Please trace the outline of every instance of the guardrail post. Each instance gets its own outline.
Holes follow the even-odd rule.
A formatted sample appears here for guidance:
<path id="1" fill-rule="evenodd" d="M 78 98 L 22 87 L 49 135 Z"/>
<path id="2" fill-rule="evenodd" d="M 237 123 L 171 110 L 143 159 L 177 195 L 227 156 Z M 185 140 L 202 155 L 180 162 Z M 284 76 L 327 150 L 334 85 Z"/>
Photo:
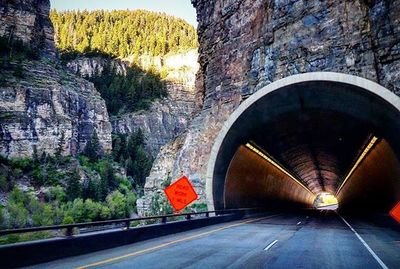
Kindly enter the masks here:
<path id="1" fill-rule="evenodd" d="M 125 223 L 126 229 L 129 229 L 130 227 L 130 221 L 126 221 Z"/>
<path id="2" fill-rule="evenodd" d="M 65 229 L 67 230 L 66 231 L 65 235 L 68 237 L 73 236 L 73 227 L 69 227 Z"/>
<path id="3" fill-rule="evenodd" d="M 191 214 L 187 214 L 186 216 L 186 220 L 190 220 L 191 218 Z"/>
<path id="4" fill-rule="evenodd" d="M 209 215 L 209 212 L 206 212 L 206 216 L 208 219 Z"/>
<path id="5" fill-rule="evenodd" d="M 161 220 L 162 224 L 166 224 L 167 220 L 167 217 L 163 216 Z"/>

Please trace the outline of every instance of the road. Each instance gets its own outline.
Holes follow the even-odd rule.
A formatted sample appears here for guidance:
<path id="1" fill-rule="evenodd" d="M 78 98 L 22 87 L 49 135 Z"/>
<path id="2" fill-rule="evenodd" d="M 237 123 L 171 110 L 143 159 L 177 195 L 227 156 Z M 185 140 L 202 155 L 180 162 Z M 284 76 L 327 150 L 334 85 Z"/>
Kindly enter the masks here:
<path id="1" fill-rule="evenodd" d="M 400 230 L 379 226 L 371 222 L 339 216 L 333 212 L 325 212 L 317 213 L 310 211 L 298 213 L 287 213 L 259 218 L 255 218 L 216 225 L 120 247 L 38 265 L 31 268 L 159 268 L 300 268 L 400 268 Z"/>

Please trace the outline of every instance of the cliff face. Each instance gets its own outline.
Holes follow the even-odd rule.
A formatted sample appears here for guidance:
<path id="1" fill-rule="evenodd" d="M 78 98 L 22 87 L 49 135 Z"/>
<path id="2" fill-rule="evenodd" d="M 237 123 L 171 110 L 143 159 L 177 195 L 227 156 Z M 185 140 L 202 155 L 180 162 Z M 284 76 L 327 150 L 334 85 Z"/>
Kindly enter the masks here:
<path id="1" fill-rule="evenodd" d="M 72 72 L 83 77 L 91 78 L 95 76 L 99 76 L 102 75 L 106 67 L 110 65 L 111 69 L 119 75 L 126 75 L 128 66 L 128 63 L 122 61 L 116 60 L 112 60 L 100 57 L 80 57 L 76 59 L 71 61 L 66 64 L 67 68 Z"/>
<path id="2" fill-rule="evenodd" d="M 171 147 L 166 146 L 158 157 L 146 184 L 146 196 L 147 202 L 139 203 L 146 211 L 146 205 L 155 189 L 154 180 L 161 180 L 169 174 L 174 179 L 183 173 L 195 181 L 196 188 L 203 195 L 205 175 L 210 152 L 215 139 L 223 123 L 245 98 L 264 86 L 281 78 L 299 73 L 318 71 L 331 71 L 357 75 L 377 82 L 400 95 L 400 0 L 388 1 L 380 0 L 370 1 L 356 0 L 352 1 L 284 0 L 191 0 L 196 9 L 199 23 L 198 30 L 200 47 L 199 52 L 200 69 L 197 80 L 197 88 L 203 97 L 203 106 L 201 111 L 191 122 L 179 146 L 173 147 L 175 152 L 171 154 Z M 175 156 L 173 165 L 162 156 L 166 155 Z"/>
<path id="3" fill-rule="evenodd" d="M 110 118 L 112 126 L 113 133 L 130 133 L 140 128 L 145 136 L 145 146 L 148 152 L 155 158 L 159 152 L 160 148 L 181 134 L 187 129 L 189 122 L 199 108 L 198 100 L 195 89 L 195 76 L 198 69 L 198 65 L 197 61 L 198 55 L 196 51 L 192 50 L 181 54 L 159 57 L 142 56 L 139 62 L 140 68 L 145 71 L 151 68 L 155 68 L 159 71 L 163 71 L 167 73 L 165 80 L 168 94 L 166 98 L 159 99 L 152 102 L 150 109 L 146 111 L 141 111 L 124 114 L 120 116 Z M 111 65 L 111 69 L 122 75 L 126 74 L 130 64 L 129 59 L 121 60 L 115 59 L 111 60 L 98 57 L 81 57 L 67 63 L 68 68 L 75 73 L 90 78 L 96 75 L 101 75 L 106 65 Z"/>
<path id="4" fill-rule="evenodd" d="M 96 130 L 101 144 L 105 151 L 111 151 L 111 127 L 104 102 L 92 84 L 69 73 L 38 61 L 33 62 L 27 62 L 22 65 L 23 78 L 16 78 L 10 70 L 2 70 L 4 81 L 0 87 L 0 113 L 1 117 L 0 132 L 0 155 L 11 157 L 31 157 L 35 148 L 39 153 L 44 151 L 51 154 L 55 152 L 64 134 L 63 148 L 65 155 L 74 155 L 83 150 L 87 140 L 91 138 L 93 131 Z"/>
<path id="5" fill-rule="evenodd" d="M 9 40 L 18 40 L 22 41 L 24 45 L 34 50 L 40 50 L 44 56 L 53 58 L 55 55 L 53 32 L 53 27 L 49 18 L 50 2 L 47 0 L 15 0 L 11 1 L 7 0 L 0 0 L 0 37 L 4 37 Z"/>
<path id="6" fill-rule="evenodd" d="M 198 55 L 197 51 L 192 50 L 181 54 L 167 56 L 158 61 L 159 57 L 155 57 L 152 61 L 148 59 L 144 61 L 142 56 L 141 64 L 142 68 L 146 69 L 152 66 L 165 71 L 169 75 L 165 78 L 168 95 L 168 97 L 153 102 L 149 111 L 144 111 L 126 114 L 119 118 L 112 118 L 113 133 L 129 133 L 138 128 L 141 128 L 146 138 L 146 147 L 154 158 L 156 157 L 161 147 L 177 137 L 179 135 L 186 131 L 190 121 L 200 106 L 195 87 L 195 78 L 198 67 L 197 59 Z M 154 62 L 159 62 L 159 65 L 154 65 Z M 153 64 L 148 65 L 149 62 Z"/>
<path id="7" fill-rule="evenodd" d="M 72 74 L 61 68 L 55 57 L 56 54 L 53 41 L 53 29 L 48 16 L 50 5 L 48 0 L 14 1 L 0 1 L 0 36 L 6 39 L 11 45 L 17 41 L 22 41 L 23 45 L 36 52 L 40 55 L 40 60 L 24 59 L 14 59 L 10 52 L 0 67 L 0 154 L 9 157 L 31 157 L 35 148 L 39 154 L 44 151 L 53 154 L 61 143 L 65 155 L 78 153 L 83 150 L 87 141 L 96 130 L 101 144 L 106 152 L 111 150 L 111 126 L 104 101 L 97 92 L 93 84 Z"/>

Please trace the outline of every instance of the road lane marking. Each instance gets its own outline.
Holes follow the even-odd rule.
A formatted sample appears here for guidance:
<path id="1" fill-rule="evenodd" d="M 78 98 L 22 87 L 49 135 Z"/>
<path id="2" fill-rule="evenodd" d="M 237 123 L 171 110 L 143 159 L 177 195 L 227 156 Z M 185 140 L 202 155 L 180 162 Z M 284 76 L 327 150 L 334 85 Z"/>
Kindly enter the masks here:
<path id="1" fill-rule="evenodd" d="M 363 239 L 343 217 L 339 215 L 339 216 L 346 224 L 354 233 L 361 242 L 367 249 L 370 253 L 383 269 L 389 269 L 384 263 L 377 255 L 369 246 Z"/>
<path id="2" fill-rule="evenodd" d="M 270 243 L 267 247 L 264 248 L 265 251 L 267 251 L 274 245 L 278 242 L 278 240 L 274 240 L 274 241 Z"/>
<path id="3" fill-rule="evenodd" d="M 301 221 L 296 224 L 296 225 L 300 225 L 301 223 Z"/>
<path id="4" fill-rule="evenodd" d="M 282 214 L 276 214 L 270 216 L 244 221 L 234 224 L 225 226 L 206 232 L 201 233 L 191 236 L 186 237 L 169 242 L 165 243 L 152 247 L 142 250 L 111 258 L 79 267 L 76 267 L 76 269 L 84 269 L 93 267 L 121 260 L 126 258 L 135 256 L 146 253 L 151 251 L 158 250 L 165 247 L 170 246 L 170 245 L 187 241 L 194 239 L 214 233 L 230 228 L 257 221 L 270 218 L 277 216 Z"/>

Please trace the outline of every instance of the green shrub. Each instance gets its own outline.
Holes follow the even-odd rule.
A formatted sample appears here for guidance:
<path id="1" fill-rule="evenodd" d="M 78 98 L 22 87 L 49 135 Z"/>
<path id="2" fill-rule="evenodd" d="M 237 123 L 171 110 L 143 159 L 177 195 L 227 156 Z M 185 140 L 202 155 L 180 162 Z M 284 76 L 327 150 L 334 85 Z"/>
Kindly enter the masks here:
<path id="1" fill-rule="evenodd" d="M 10 162 L 11 166 L 14 168 L 22 170 L 22 172 L 27 172 L 31 170 L 32 170 L 33 166 L 33 162 L 31 159 L 25 158 L 20 158 L 16 159 L 11 159 Z"/>
<path id="2" fill-rule="evenodd" d="M 38 205 L 32 213 L 32 221 L 34 226 L 44 226 L 53 225 L 54 223 L 54 214 L 52 206 L 50 204 L 38 203 Z"/>
<path id="3" fill-rule="evenodd" d="M 56 201 L 59 203 L 63 203 L 66 199 L 66 194 L 63 187 L 59 185 L 55 185 L 57 186 L 50 187 L 48 192 L 47 195 L 47 200 L 51 202 L 52 201 Z"/>
<path id="4" fill-rule="evenodd" d="M 100 212 L 100 219 L 103 220 L 107 220 L 111 218 L 111 211 L 108 206 L 106 206 L 102 205 L 100 209 L 101 209 Z"/>
<path id="5" fill-rule="evenodd" d="M 4 192 L 8 190 L 8 185 L 9 185 L 8 183 L 7 176 L 3 174 L 0 173 L 0 190 Z"/>
<path id="6" fill-rule="evenodd" d="M 28 212 L 26 208 L 25 208 L 23 204 L 18 204 L 11 202 L 12 203 L 9 202 L 6 208 L 9 215 L 9 228 L 22 228 L 26 226 L 28 222 Z"/>
<path id="7" fill-rule="evenodd" d="M 0 239 L 0 245 L 16 243 L 36 240 L 40 240 L 52 237 L 53 235 L 51 232 L 47 231 L 42 231 L 40 232 L 35 232 L 20 234 L 12 234 L 5 236 L 1 236 Z"/>
<path id="8" fill-rule="evenodd" d="M 8 202 L 12 204 L 17 204 L 23 206 L 29 203 L 29 199 L 28 195 L 18 188 L 16 186 L 9 194 L 9 198 Z"/>
<path id="9" fill-rule="evenodd" d="M 108 206 L 111 212 L 111 217 L 116 219 L 121 218 L 126 218 L 129 212 L 128 211 L 126 200 L 126 197 L 118 191 L 114 191 L 114 192 L 108 195 L 106 199 L 107 203 Z"/>
<path id="10" fill-rule="evenodd" d="M 7 228 L 8 224 L 6 222 L 6 217 L 4 211 L 4 209 L 1 205 L 0 207 L 0 229 L 4 229 Z"/>
<path id="11" fill-rule="evenodd" d="M 66 225 L 67 224 L 74 224 L 75 222 L 74 218 L 71 216 L 65 216 L 62 222 L 62 224 Z"/>
<path id="12" fill-rule="evenodd" d="M 94 202 L 90 199 L 87 199 L 85 202 L 84 207 L 85 205 L 85 213 L 86 219 L 84 220 L 88 222 L 100 220 L 101 206 L 101 204 Z"/>
<path id="13" fill-rule="evenodd" d="M 84 201 L 82 199 L 78 198 L 79 199 L 75 199 L 72 203 L 71 212 L 73 218 L 75 222 L 82 223 L 80 222 L 85 222 L 87 218 L 86 213 Z"/>

